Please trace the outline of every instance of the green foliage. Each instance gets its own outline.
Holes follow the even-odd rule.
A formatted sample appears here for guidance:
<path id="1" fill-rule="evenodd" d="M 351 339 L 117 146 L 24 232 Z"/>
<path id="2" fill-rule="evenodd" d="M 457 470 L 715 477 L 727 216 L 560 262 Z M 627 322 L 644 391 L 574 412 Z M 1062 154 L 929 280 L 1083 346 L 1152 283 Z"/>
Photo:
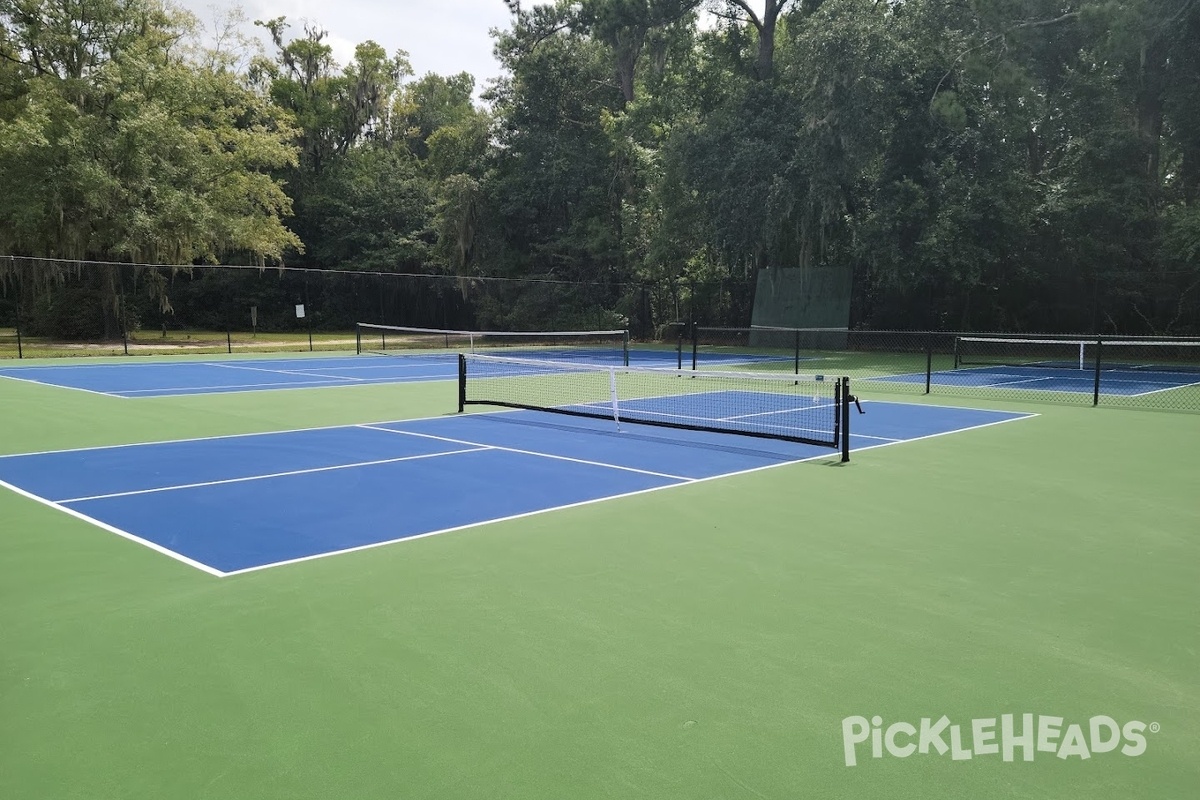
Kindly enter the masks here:
<path id="1" fill-rule="evenodd" d="M 131 1 L 87 6 L 95 25 L 75 28 L 47 3 L 0 4 L 0 12 L 10 27 L 12 52 L 19 61 L 21 102 L 0 120 L 0 172 L 6 176 L 6 190 L 0 197 L 0 249 L 31 254 L 188 262 L 237 252 L 273 259 L 298 242 L 282 223 L 292 204 L 270 172 L 294 162 L 287 117 L 229 73 L 205 68 L 175 55 L 170 46 L 188 32 L 189 18 L 164 12 L 158 5 Z"/>
<path id="2" fill-rule="evenodd" d="M 235 54 L 185 46 L 193 21 L 150 0 L 57 4 L 32 0 L 0 0 L 0 165 L 10 190 L 0 197 L 0 248 L 19 253 L 181 262 L 225 257 L 292 260 L 311 266 L 454 274 L 456 308 L 471 309 L 478 324 L 517 327 L 596 325 L 636 317 L 642 330 L 661 329 L 690 303 L 712 322 L 750 323 L 746 293 L 760 268 L 841 269 L 854 280 L 851 326 L 1200 333 L 1200 221 L 1200 5 L 1192 0 L 1091 0 L 1052 7 L 1036 0 L 697 2 L 690 0 L 565 0 L 518 9 L 495 45 L 506 74 L 484 95 L 491 108 L 476 108 L 472 75 L 413 77 L 406 56 L 364 41 L 346 67 L 335 63 L 325 30 L 311 23 L 291 40 L 283 17 L 259 23 L 271 34 L 276 51 L 239 74 Z M 168 298 L 169 279 L 148 271 L 137 288 L 151 316 Z M 113 285 L 97 281 L 98 324 L 111 331 Z M 450 302 L 439 293 L 412 293 L 410 313 L 423 302 Z M 485 275 L 515 279 L 494 287 L 476 280 Z M 39 278 L 50 298 L 53 274 Z"/>

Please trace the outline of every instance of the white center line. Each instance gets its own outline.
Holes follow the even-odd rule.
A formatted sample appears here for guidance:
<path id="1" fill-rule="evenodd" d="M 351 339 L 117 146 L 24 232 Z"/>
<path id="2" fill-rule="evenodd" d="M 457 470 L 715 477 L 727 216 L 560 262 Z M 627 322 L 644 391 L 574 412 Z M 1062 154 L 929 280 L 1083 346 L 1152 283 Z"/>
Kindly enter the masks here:
<path id="1" fill-rule="evenodd" d="M 594 466 L 670 479 L 683 482 L 692 482 L 698 479 L 620 465 L 546 453 L 496 445 L 485 445 L 475 442 L 453 438 L 402 430 L 387 428 L 364 424 L 355 427 L 401 435 L 405 435 L 431 439 L 452 443 L 478 446 L 485 449 L 509 452 L 544 458 Z"/>
<path id="2" fill-rule="evenodd" d="M 216 362 L 207 362 L 209 366 L 221 367 L 231 369 L 237 369 L 270 373 L 298 375 L 304 377 L 328 378 L 333 379 L 351 381 L 358 381 L 365 380 L 362 378 L 324 374 L 309 370 L 272 369 L 261 367 L 255 367 L 237 364 L 228 364 Z"/>
<path id="3" fill-rule="evenodd" d="M 88 501 L 140 495 L 186 489 L 229 484 L 330 471 L 394 463 L 488 450 L 494 448 L 484 445 L 479 445 L 470 448 L 434 453 L 408 456 L 299 470 L 194 483 L 73 498 L 55 501 L 60 504 L 76 503 Z"/>

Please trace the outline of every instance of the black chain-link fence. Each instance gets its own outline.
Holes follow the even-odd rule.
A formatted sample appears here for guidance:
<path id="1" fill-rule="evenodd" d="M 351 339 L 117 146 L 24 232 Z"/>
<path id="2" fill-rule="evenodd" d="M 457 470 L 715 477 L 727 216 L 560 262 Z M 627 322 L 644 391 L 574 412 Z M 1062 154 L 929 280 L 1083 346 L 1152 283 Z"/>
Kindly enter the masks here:
<path id="1" fill-rule="evenodd" d="M 548 277 L 461 276 L 221 265 L 159 266 L 0 256 L 0 357 L 88 354 L 291 350 L 312 349 L 350 349 L 356 323 L 471 330 L 591 330 L 628 329 L 638 341 L 658 340 L 675 320 L 704 324 L 750 324 L 755 286 L 750 279 L 697 280 L 677 279 L 638 282 L 566 281 Z"/>
<path id="2" fill-rule="evenodd" d="M 851 377 L 860 393 L 913 393 L 1200 411 L 1200 337 L 1155 337 L 971 333 L 750 327 L 754 296 L 752 279 L 694 280 L 679 278 L 635 283 L 569 282 L 547 278 L 468 277 L 240 266 L 171 267 L 4 257 L 0 258 L 0 358 L 68 355 L 356 349 L 356 323 L 470 330 L 628 330 L 636 353 L 654 350 L 654 360 L 693 368 L 780 370 Z"/>
<path id="3" fill-rule="evenodd" d="M 676 326 L 675 343 L 683 367 L 698 370 L 728 369 L 850 376 L 856 394 L 919 394 L 965 396 L 999 400 L 1049 402 L 1191 411 L 1200 411 L 1200 337 L 1166 338 L 1044 335 L 1038 336 L 943 332 L 867 331 L 839 329 L 723 328 Z"/>

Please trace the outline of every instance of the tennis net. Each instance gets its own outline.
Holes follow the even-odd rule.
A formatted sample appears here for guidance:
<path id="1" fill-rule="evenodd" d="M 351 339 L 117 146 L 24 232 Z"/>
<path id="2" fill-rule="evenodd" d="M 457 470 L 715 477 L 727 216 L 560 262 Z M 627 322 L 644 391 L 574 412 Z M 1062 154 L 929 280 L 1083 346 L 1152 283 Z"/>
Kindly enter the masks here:
<path id="1" fill-rule="evenodd" d="M 629 338 L 626 330 L 570 331 L 476 331 L 439 329 L 360 323 L 356 326 L 356 349 L 359 354 L 368 353 L 395 355 L 444 355 L 453 359 L 459 352 L 491 354 L 559 361 L 563 360 L 622 365 L 628 364 Z"/>
<path id="2" fill-rule="evenodd" d="M 955 367 L 989 366 L 1032 367 L 1066 370 L 1098 370 L 1102 371 L 1184 373 L 1200 372 L 1200 339 L 1111 339 L 1100 337 L 1093 339 L 1024 338 L 1013 337 L 960 336 L 955 339 Z"/>
<path id="3" fill-rule="evenodd" d="M 459 412 L 469 405 L 488 405 L 614 420 L 618 424 L 629 423 L 770 438 L 841 449 L 843 461 L 849 459 L 849 378 L 819 375 L 773 375 L 594 365 L 470 354 L 459 355 Z"/>

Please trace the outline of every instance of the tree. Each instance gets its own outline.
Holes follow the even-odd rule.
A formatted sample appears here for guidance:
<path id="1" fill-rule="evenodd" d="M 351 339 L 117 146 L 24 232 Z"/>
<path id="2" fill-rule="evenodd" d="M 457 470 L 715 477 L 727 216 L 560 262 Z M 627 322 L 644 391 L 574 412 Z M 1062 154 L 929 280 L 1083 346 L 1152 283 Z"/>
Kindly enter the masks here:
<path id="1" fill-rule="evenodd" d="M 452 76 L 443 76 L 431 73 L 404 87 L 395 105 L 395 136 L 406 141 L 415 153 L 424 160 L 429 154 L 428 141 L 433 134 L 443 128 L 469 125 L 478 115 L 471 98 L 474 90 L 474 79 L 469 73 L 463 72 Z"/>
<path id="2" fill-rule="evenodd" d="M 9 33 L 8 61 L 17 65 L 22 103 L 0 119 L 0 164 L 8 186 L 0 201 L 0 247 L 19 253 L 85 258 L 186 262 L 244 251 L 259 259 L 278 258 L 286 247 L 299 245 L 281 221 L 290 211 L 290 202 L 269 172 L 294 162 L 288 118 L 219 65 L 194 63 L 180 45 L 193 29 L 191 18 L 146 0 L 77 4 L 2 0 L 0 14 Z"/>
<path id="3" fill-rule="evenodd" d="M 203 49 L 186 45 L 194 29 L 192 17 L 147 0 L 113 0 L 97 3 L 2 0 L 0 10 L 4 32 L 4 76 L 16 99 L 5 104 L 0 119 L 0 171 L 7 187 L 0 199 L 0 248 L 15 254 L 60 258 L 181 264 L 232 257 L 265 262 L 280 259 L 287 248 L 300 248 L 299 240 L 283 225 L 292 204 L 270 172 L 295 162 L 288 118 L 224 67 L 222 58 L 196 57 Z M 120 285 L 117 270 L 107 267 L 85 275 L 91 298 L 101 307 L 104 335 L 115 333 Z M 31 262 L 5 278 L 25 283 L 27 302 L 34 303 L 64 281 L 67 269 L 52 262 Z M 142 275 L 142 287 L 168 307 L 163 280 L 152 270 Z"/>
<path id="4" fill-rule="evenodd" d="M 747 0 L 711 0 L 710 11 L 717 17 L 740 25 L 747 23 L 753 27 L 758 37 L 757 57 L 755 63 L 756 74 L 759 80 L 769 80 L 773 77 L 777 27 L 781 16 L 793 2 L 793 0 L 764 0 L 763 12 L 760 16 Z M 805 4 L 814 8 L 819 5 L 819 0 Z"/>

